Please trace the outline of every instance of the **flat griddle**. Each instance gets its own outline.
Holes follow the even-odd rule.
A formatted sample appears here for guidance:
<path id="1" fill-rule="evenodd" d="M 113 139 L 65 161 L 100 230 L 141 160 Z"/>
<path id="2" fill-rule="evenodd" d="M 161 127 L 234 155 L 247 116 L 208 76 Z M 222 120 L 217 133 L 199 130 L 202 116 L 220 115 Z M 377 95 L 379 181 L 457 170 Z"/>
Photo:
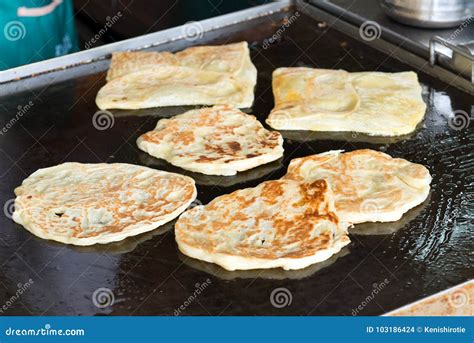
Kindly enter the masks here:
<path id="1" fill-rule="evenodd" d="M 472 248 L 474 143 L 472 125 L 456 130 L 448 123 L 454 111 L 471 112 L 472 97 L 455 87 L 428 75 L 427 67 L 418 71 L 428 109 L 423 123 L 413 135 L 395 138 L 372 137 L 350 133 L 283 132 L 285 153 L 283 160 L 231 177 L 218 177 L 187 173 L 138 150 L 135 141 L 138 136 L 154 127 L 158 119 L 184 111 L 190 107 L 165 108 L 134 111 L 111 111 L 114 115 L 113 127 L 101 131 L 94 127 L 92 117 L 98 110 L 94 102 L 97 91 L 104 83 L 109 57 L 0 85 L 0 118 L 2 127 L 19 117 L 0 138 L 0 202 L 9 205 L 14 197 L 13 190 L 30 174 L 38 169 L 67 161 L 88 162 L 124 162 L 184 173 L 195 177 L 198 187 L 198 200 L 204 204 L 220 195 L 282 176 L 292 158 L 338 149 L 349 151 L 362 148 L 374 149 L 427 166 L 433 177 L 431 194 L 425 203 L 407 213 L 400 222 L 357 225 L 351 232 L 352 243 L 340 253 L 324 263 L 299 271 L 268 270 L 262 271 L 228 272 L 214 265 L 194 260 L 180 254 L 175 243 L 172 223 L 158 230 L 114 244 L 80 248 L 38 239 L 4 215 L 0 220 L 0 304 L 10 303 L 1 315 L 172 315 L 183 305 L 182 315 L 379 315 L 472 278 Z M 251 18 L 242 20 L 242 14 L 227 17 L 228 25 L 205 32 L 198 40 L 170 39 L 147 50 L 177 50 L 196 44 L 222 44 L 247 40 L 250 44 L 252 59 L 259 72 L 254 106 L 249 110 L 263 122 L 272 108 L 271 73 L 276 67 L 297 66 L 344 69 L 350 71 L 374 71 L 394 72 L 420 69 L 399 61 L 404 51 L 398 50 L 397 59 L 364 42 L 338 30 L 337 18 L 332 26 L 323 21 L 324 16 L 309 5 L 300 3 L 295 6 L 270 4 L 244 13 Z M 98 288 L 109 288 L 115 296 L 113 305 L 101 309 L 93 304 L 92 295 Z M 271 294 L 278 287 L 290 292 L 291 302 L 282 307 L 272 305 Z M 264 40 L 272 37 L 296 11 L 299 16 L 279 34 L 276 40 L 264 48 Z M 30 279 L 34 282 L 17 298 L 10 300 Z M 192 298 L 205 282 L 206 286 L 197 297 Z M 381 289 L 374 297 L 374 288 Z M 141 42 L 139 38 L 127 43 Z"/>

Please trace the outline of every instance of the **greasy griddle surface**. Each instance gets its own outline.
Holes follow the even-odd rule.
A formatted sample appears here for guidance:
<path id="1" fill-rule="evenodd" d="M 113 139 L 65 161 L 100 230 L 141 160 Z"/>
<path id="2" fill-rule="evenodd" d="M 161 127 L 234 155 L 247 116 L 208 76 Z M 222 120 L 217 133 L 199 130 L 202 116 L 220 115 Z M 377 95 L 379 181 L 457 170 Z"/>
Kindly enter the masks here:
<path id="1" fill-rule="evenodd" d="M 267 271 L 263 272 L 227 272 L 212 265 L 189 259 L 178 253 L 172 230 L 160 235 L 154 232 L 114 245 L 81 249 L 38 239 L 5 216 L 1 217 L 0 258 L 0 303 L 4 303 L 30 278 L 35 282 L 3 313 L 13 315 L 67 315 L 107 313 L 118 315 L 173 315 L 181 305 L 186 304 L 183 315 L 351 315 L 359 305 L 363 305 L 357 314 L 368 315 L 380 314 L 472 278 L 469 261 L 471 249 L 469 227 L 472 212 L 474 155 L 472 126 L 461 130 L 452 130 L 446 118 L 455 110 L 470 112 L 469 96 L 445 84 L 420 73 L 424 99 L 428 105 L 427 117 L 417 132 L 407 139 L 380 139 L 348 134 L 326 134 L 286 133 L 284 160 L 233 177 L 223 178 L 191 174 L 197 180 L 199 202 L 206 203 L 216 196 L 282 176 L 291 158 L 337 149 L 372 148 L 428 166 L 433 178 L 431 198 L 396 223 L 363 225 L 355 228 L 366 235 L 351 235 L 352 242 L 335 261 L 300 272 Z M 105 72 L 89 72 L 87 76 L 73 78 L 68 81 L 54 82 L 54 75 L 45 77 L 44 87 L 29 90 L 29 80 L 17 82 L 22 92 L 0 98 L 1 121 L 3 126 L 16 115 L 19 106 L 25 106 L 31 100 L 34 104 L 0 139 L 1 203 L 14 198 L 13 190 L 28 175 L 38 169 L 67 161 L 90 162 L 124 162 L 145 165 L 172 171 L 181 171 L 138 150 L 134 141 L 139 135 L 153 128 L 158 118 L 189 109 L 180 108 L 133 111 L 114 111 L 115 121 L 112 128 L 101 131 L 94 128 L 92 118 L 97 109 L 94 103 L 95 95 L 104 82 Z M 380 70 L 390 72 L 412 69 L 363 44 L 332 30 L 318 26 L 317 22 L 301 14 L 283 33 L 281 38 L 265 50 L 262 41 L 277 31 L 287 11 L 206 34 L 200 42 L 217 44 L 247 40 L 251 43 L 252 58 L 259 72 L 255 103 L 251 111 L 263 122 L 272 107 L 271 71 L 279 66 L 312 66 L 360 71 Z M 92 292 L 101 287 L 112 289 L 115 299 L 114 305 L 102 309 L 93 305 Z M 282 308 L 273 307 L 270 298 L 272 291 L 282 286 L 291 293 L 292 303 Z M 168 49 L 178 49 L 198 42 L 181 41 L 163 46 Z M 105 70 L 106 61 L 89 65 L 85 70 Z M 188 300 L 205 281 L 207 285 L 194 301 Z M 367 302 L 367 297 L 374 295 L 374 284 L 384 288 Z"/>

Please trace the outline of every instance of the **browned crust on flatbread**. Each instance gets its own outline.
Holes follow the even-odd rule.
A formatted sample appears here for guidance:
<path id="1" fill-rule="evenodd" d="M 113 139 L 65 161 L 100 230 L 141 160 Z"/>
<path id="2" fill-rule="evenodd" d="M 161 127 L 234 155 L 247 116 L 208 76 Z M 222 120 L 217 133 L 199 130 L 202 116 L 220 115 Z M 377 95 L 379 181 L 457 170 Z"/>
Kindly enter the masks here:
<path id="1" fill-rule="evenodd" d="M 206 154 L 196 157 L 195 152 L 183 152 L 178 156 L 196 158 L 195 162 L 202 163 L 206 163 L 218 161 L 227 163 L 259 156 L 263 154 L 258 150 L 267 149 L 273 150 L 280 145 L 281 135 L 276 131 L 272 131 L 264 130 L 262 126 L 257 135 L 254 135 L 252 143 L 247 147 L 246 152 L 250 149 L 256 151 L 250 154 L 246 153 L 242 150 L 242 142 L 234 141 L 224 144 L 214 143 L 219 141 L 222 136 L 233 135 L 235 130 L 240 127 L 230 125 L 226 125 L 225 115 L 219 115 L 223 111 L 234 111 L 255 121 L 258 121 L 254 116 L 250 116 L 228 105 L 221 105 L 216 107 L 202 108 L 192 120 L 196 123 L 186 125 L 187 129 L 183 129 L 183 121 L 179 118 L 166 119 L 166 126 L 158 130 L 149 131 L 140 137 L 141 140 L 156 144 L 161 144 L 169 134 L 173 136 L 172 142 L 186 146 L 192 144 L 195 139 L 193 131 L 196 127 L 202 127 L 206 126 L 219 128 L 206 138 L 206 145 L 205 143 Z"/>
<path id="2" fill-rule="evenodd" d="M 389 155 L 381 152 L 368 149 L 361 149 L 350 152 L 342 153 L 337 155 L 327 154 L 313 155 L 292 160 L 289 166 L 288 171 L 284 178 L 302 181 L 310 181 L 311 177 L 304 176 L 302 170 L 306 163 L 311 162 L 314 166 L 314 178 L 326 176 L 336 197 L 335 205 L 337 213 L 345 219 L 346 213 L 352 213 L 351 218 L 358 212 L 373 211 L 379 214 L 397 211 L 397 207 L 404 205 L 407 189 L 389 186 L 401 181 L 400 175 L 403 171 L 403 183 L 412 182 L 412 187 L 423 189 L 427 187 L 431 178 L 428 171 L 424 166 L 398 158 L 393 158 Z M 377 190 L 375 193 L 371 188 L 377 183 Z M 358 161 L 365 161 L 360 165 Z"/>
<path id="3" fill-rule="evenodd" d="M 157 65 L 179 65 L 175 55 L 169 52 L 151 52 L 136 51 L 132 52 L 113 52 L 111 62 L 107 75 L 107 81 L 111 81 L 111 80 L 132 72 L 141 71 L 149 67 L 153 67 Z"/>
<path id="4" fill-rule="evenodd" d="M 156 171 L 151 172 L 152 169 L 124 164 L 91 164 L 67 163 L 62 165 L 45 169 L 57 168 L 58 172 L 69 165 L 74 166 L 76 174 L 89 174 L 98 182 L 91 182 L 87 179 L 67 184 L 62 183 L 58 185 L 51 183 L 46 190 L 36 188 L 35 184 L 31 185 L 28 179 L 19 187 L 14 190 L 17 196 L 15 203 L 15 212 L 18 217 L 27 222 L 21 223 L 38 236 L 62 241 L 61 237 L 69 241 L 87 240 L 98 236 L 120 233 L 127 230 L 134 225 L 148 226 L 160 222 L 185 204 L 194 199 L 196 190 L 192 179 L 178 174 Z M 111 219 L 104 220 L 104 223 L 93 223 L 88 220 L 88 210 L 101 210 L 106 211 L 111 215 Z M 152 182 L 152 186 L 145 188 L 147 199 L 139 202 L 135 201 L 134 191 L 141 191 L 139 184 L 143 182 L 143 173 L 148 173 L 146 182 Z M 109 173 L 110 177 L 103 176 L 99 181 L 95 173 L 100 172 L 101 168 Z M 37 179 L 48 179 L 52 174 L 41 176 L 32 176 Z M 80 215 L 76 216 L 68 215 L 68 210 L 75 210 Z M 120 172 L 132 168 L 136 168 L 135 172 L 124 174 Z M 174 199 L 173 192 L 179 192 L 183 196 L 179 199 Z"/>
<path id="5" fill-rule="evenodd" d="M 296 259 L 314 255 L 318 251 L 333 247 L 335 231 L 328 230 L 312 237 L 315 226 L 326 220 L 333 228 L 339 225 L 338 216 L 332 211 L 331 194 L 328 184 L 325 180 L 318 180 L 308 183 L 302 183 L 289 180 L 276 180 L 265 182 L 258 186 L 262 189 L 261 194 L 253 194 L 248 197 L 248 189 L 240 190 L 216 198 L 202 209 L 192 209 L 181 216 L 176 225 L 176 236 L 179 241 L 188 246 L 196 247 L 210 254 L 215 253 L 234 255 L 244 257 L 265 259 L 292 258 Z M 214 233 L 224 230 L 236 230 L 237 226 L 250 220 L 254 221 L 254 225 L 250 227 L 243 238 L 233 247 L 235 251 L 225 251 L 214 238 Z M 266 246 L 264 241 L 261 245 L 250 244 L 246 239 L 258 233 L 263 222 L 271 222 L 275 230 L 275 235 L 270 245 Z M 292 215 L 283 211 L 277 214 L 265 210 L 268 206 L 286 206 L 296 209 Z M 287 186 L 297 187 L 301 198 L 296 200 L 284 195 Z M 244 213 L 244 209 L 261 202 L 261 212 L 252 216 Z M 214 211 L 221 213 L 218 219 L 207 216 Z M 304 208 L 303 212 L 296 214 L 296 210 Z M 196 240 L 195 236 L 207 238 Z M 290 246 L 298 246 L 294 250 Z"/>

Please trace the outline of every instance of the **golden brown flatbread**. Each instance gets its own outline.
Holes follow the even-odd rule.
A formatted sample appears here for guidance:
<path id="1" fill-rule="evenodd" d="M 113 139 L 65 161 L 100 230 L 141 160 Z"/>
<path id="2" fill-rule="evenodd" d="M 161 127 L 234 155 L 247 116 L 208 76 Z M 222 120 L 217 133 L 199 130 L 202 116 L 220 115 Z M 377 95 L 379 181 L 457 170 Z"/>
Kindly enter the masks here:
<path id="1" fill-rule="evenodd" d="M 111 66 L 107 75 L 107 82 L 99 91 L 96 98 L 96 104 L 101 109 L 134 109 L 169 106 L 228 104 L 238 108 L 250 107 L 253 103 L 257 72 L 251 61 L 247 41 L 228 45 L 191 47 L 175 54 L 167 52 L 119 52 L 113 54 Z"/>
<path id="2" fill-rule="evenodd" d="M 81 245 L 103 244 L 122 240 L 127 237 L 153 230 L 175 218 L 184 211 L 195 198 L 197 192 L 193 180 L 183 175 L 165 172 L 145 167 L 121 163 L 108 164 L 102 163 L 97 164 L 65 163 L 52 167 L 41 169 L 30 175 L 16 190 L 15 210 L 13 214 L 13 220 L 38 237 L 68 244 Z"/>
<path id="3" fill-rule="evenodd" d="M 264 182 L 253 188 L 242 189 L 216 198 L 205 206 L 197 206 L 182 214 L 175 225 L 175 236 L 180 251 L 184 254 L 197 259 L 217 264 L 228 270 L 240 270 L 274 268 L 280 267 L 286 270 L 304 268 L 310 265 L 327 259 L 349 243 L 347 233 L 347 225 L 340 220 L 334 211 L 332 193 L 326 180 L 318 180 L 306 183 L 290 180 L 276 180 Z"/>
<path id="4" fill-rule="evenodd" d="M 151 155 L 165 160 L 174 165 L 190 171 L 211 175 L 232 175 L 279 159 L 283 154 L 283 139 L 278 132 L 266 130 L 256 118 L 255 116 L 244 113 L 239 110 L 227 105 L 219 105 L 214 107 L 192 110 L 168 119 L 159 120 L 155 129 L 140 136 L 137 141 L 138 147 Z"/>
<path id="5" fill-rule="evenodd" d="M 431 177 L 429 171 L 422 165 L 410 162 L 400 158 L 393 158 L 387 154 L 369 149 L 363 149 L 345 153 L 340 150 L 322 153 L 292 160 L 284 178 L 306 182 L 319 179 L 326 179 L 334 192 L 336 211 L 341 220 L 354 224 L 365 222 L 386 222 L 399 220 L 405 212 L 423 202 L 429 196 Z"/>
<path id="6" fill-rule="evenodd" d="M 359 72 L 351 73 L 341 70 L 336 70 L 305 68 L 278 68 L 273 73 L 273 91 L 275 99 L 275 106 L 266 121 L 272 128 L 280 130 L 337 131 L 350 131 L 382 136 L 398 136 L 413 132 L 418 124 L 422 121 L 426 108 L 421 95 L 422 90 L 417 78 L 417 74 L 413 72 L 387 73 L 379 72 Z"/>

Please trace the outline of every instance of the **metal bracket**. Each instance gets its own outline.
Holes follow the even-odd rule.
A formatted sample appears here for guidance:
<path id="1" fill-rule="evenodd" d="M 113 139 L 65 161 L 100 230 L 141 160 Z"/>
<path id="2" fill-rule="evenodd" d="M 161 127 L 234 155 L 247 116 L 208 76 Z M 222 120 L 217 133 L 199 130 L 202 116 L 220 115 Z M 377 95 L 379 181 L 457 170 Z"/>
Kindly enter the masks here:
<path id="1" fill-rule="evenodd" d="M 431 38 L 429 46 L 430 55 L 429 62 L 433 67 L 437 62 L 446 65 L 452 69 L 468 77 L 473 84 L 474 82 L 474 66 L 473 43 L 458 45 L 453 44 L 441 37 L 437 36 Z"/>

